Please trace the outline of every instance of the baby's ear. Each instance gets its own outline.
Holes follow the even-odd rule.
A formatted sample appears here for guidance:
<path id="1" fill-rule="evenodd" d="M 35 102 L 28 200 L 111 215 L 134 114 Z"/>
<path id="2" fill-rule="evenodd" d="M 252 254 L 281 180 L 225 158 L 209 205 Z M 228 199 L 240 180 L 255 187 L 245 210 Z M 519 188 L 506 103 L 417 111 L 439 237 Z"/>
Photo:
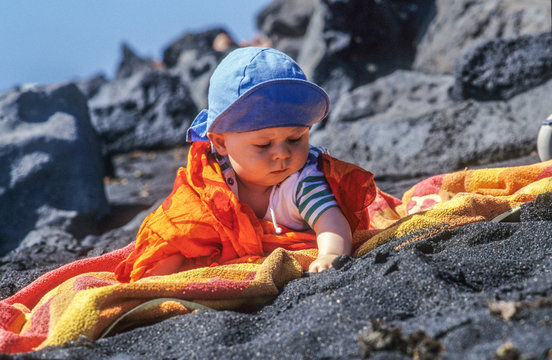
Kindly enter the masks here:
<path id="1" fill-rule="evenodd" d="M 213 145 L 215 149 L 218 154 L 224 156 L 228 155 L 227 149 L 226 148 L 224 134 L 214 133 L 207 133 L 207 135 Z"/>

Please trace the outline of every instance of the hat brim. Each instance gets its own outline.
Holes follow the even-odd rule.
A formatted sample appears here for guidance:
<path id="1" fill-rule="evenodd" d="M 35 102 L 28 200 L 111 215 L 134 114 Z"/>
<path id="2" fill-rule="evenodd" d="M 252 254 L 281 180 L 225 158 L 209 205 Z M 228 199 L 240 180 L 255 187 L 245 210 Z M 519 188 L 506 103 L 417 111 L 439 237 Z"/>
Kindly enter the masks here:
<path id="1" fill-rule="evenodd" d="M 330 105 L 329 97 L 323 89 L 315 84 L 306 80 L 298 79 L 275 79 L 258 84 L 242 95 L 214 119 L 207 118 L 205 123 L 211 123 L 210 128 L 205 130 L 213 133 L 240 132 L 259 130 L 274 127 L 301 126 L 311 126 L 326 117 L 329 111 Z M 209 113 L 209 117 L 213 115 Z"/>
<path id="2" fill-rule="evenodd" d="M 208 110 L 203 109 L 196 117 L 187 131 L 186 142 L 202 141 L 210 141 L 206 135 L 207 131 Z"/>

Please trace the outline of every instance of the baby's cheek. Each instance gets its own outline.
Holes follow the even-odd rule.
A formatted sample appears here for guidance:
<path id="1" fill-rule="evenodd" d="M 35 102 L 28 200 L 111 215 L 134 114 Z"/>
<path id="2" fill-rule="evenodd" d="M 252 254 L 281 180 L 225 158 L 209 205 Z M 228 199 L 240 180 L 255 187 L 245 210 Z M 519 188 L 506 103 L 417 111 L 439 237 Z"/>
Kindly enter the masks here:
<path id="1" fill-rule="evenodd" d="M 238 176 L 245 179 L 249 179 L 255 176 L 261 169 L 258 161 L 254 158 L 245 158 L 240 162 L 232 165 L 232 167 Z"/>
<path id="2" fill-rule="evenodd" d="M 295 157 L 295 158 L 297 161 L 299 168 L 301 168 L 306 162 L 308 158 L 308 145 L 305 151 L 305 149 L 301 149 L 301 151 L 298 151 Z"/>

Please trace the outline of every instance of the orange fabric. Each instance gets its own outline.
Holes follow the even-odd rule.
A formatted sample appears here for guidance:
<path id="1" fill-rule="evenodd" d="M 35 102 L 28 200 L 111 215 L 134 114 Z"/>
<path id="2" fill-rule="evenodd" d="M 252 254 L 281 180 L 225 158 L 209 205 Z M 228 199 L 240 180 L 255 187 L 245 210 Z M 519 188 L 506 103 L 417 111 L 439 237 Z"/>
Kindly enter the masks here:
<path id="1" fill-rule="evenodd" d="M 368 207 L 379 197 L 387 195 L 377 188 L 373 179 L 374 175 L 364 169 L 353 164 L 336 159 L 326 154 L 322 154 L 319 159 L 319 167 L 324 174 L 329 185 L 340 207 L 348 221 L 353 233 L 370 228 L 371 222 L 371 208 Z"/>
<path id="2" fill-rule="evenodd" d="M 276 234 L 272 223 L 258 218 L 247 204 L 240 202 L 225 183 L 220 167 L 210 152 L 210 142 L 194 142 L 189 150 L 187 167 L 178 170 L 173 190 L 163 204 L 145 219 L 138 233 L 134 251 L 115 269 L 116 279 L 122 282 L 136 281 L 142 277 L 145 272 L 170 255 L 181 253 L 186 259 L 183 270 L 194 268 L 235 262 L 236 259 L 252 262 L 280 247 L 289 250 L 316 248 L 316 239 L 313 231 L 299 232 L 284 228 L 283 234 Z M 373 201 L 376 191 L 373 174 L 354 165 L 323 155 L 319 163 L 353 231 L 360 226 L 367 230 L 369 223 L 367 206 Z"/>

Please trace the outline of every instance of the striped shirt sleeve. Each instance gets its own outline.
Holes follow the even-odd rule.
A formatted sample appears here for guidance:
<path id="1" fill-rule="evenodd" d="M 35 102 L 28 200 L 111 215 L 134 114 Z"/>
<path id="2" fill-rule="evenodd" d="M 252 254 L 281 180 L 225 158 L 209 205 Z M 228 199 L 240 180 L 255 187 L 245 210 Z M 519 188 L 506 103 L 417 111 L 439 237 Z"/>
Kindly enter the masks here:
<path id="1" fill-rule="evenodd" d="M 322 172 L 317 169 L 315 165 L 311 165 L 303 172 L 305 176 L 298 183 L 296 195 L 296 204 L 300 214 L 310 227 L 314 228 L 315 223 L 323 212 L 332 207 L 338 207 L 336 200 Z"/>

